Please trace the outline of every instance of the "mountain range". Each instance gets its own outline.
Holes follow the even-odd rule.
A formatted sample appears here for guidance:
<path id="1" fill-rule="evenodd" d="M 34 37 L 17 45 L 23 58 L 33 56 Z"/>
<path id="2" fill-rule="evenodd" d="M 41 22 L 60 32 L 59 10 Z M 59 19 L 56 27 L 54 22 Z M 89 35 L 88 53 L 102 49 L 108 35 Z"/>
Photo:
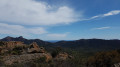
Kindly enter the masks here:
<path id="1" fill-rule="evenodd" d="M 36 42 L 38 45 L 46 47 L 52 47 L 57 46 L 67 48 L 72 48 L 76 49 L 83 48 L 88 48 L 103 49 L 120 49 L 120 40 L 116 39 L 109 40 L 101 39 L 82 39 L 78 40 L 66 41 L 51 42 L 45 41 L 38 39 L 28 39 L 21 37 L 23 36 L 17 37 L 13 37 L 7 36 L 7 37 L 0 39 L 0 41 L 20 41 L 26 43 L 24 44 L 29 44 L 33 42 Z"/>
<path id="2" fill-rule="evenodd" d="M 20 41 L 25 43 L 26 44 L 31 44 L 32 42 L 36 42 L 37 43 L 41 46 L 46 46 L 52 43 L 48 42 L 38 39 L 28 39 L 21 37 L 23 36 L 17 37 L 13 37 L 7 36 L 7 37 L 0 39 L 0 41 Z"/>

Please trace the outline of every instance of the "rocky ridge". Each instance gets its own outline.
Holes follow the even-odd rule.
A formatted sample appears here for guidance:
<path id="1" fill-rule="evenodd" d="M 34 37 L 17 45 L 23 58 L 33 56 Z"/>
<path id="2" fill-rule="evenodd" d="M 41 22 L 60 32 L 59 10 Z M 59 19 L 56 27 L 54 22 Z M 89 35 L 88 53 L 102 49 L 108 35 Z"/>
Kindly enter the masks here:
<path id="1" fill-rule="evenodd" d="M 2 60 L 6 65 L 10 65 L 16 63 L 24 63 L 36 60 L 36 59 L 43 58 L 45 57 L 45 61 L 47 62 L 51 60 L 55 60 L 53 59 L 58 60 L 66 60 L 67 59 L 69 55 L 68 54 L 64 52 L 65 53 L 59 53 L 54 59 L 51 54 L 46 51 L 44 47 L 39 47 L 37 43 L 35 42 L 34 42 L 29 45 L 24 44 L 23 42 L 17 41 L 1 41 L 0 44 L 0 57 L 2 57 Z"/>

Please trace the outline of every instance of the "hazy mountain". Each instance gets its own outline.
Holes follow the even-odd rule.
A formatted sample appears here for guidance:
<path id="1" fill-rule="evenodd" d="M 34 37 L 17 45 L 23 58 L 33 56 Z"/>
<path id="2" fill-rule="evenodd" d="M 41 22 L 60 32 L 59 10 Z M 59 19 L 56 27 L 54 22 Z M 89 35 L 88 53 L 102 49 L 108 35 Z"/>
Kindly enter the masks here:
<path id="1" fill-rule="evenodd" d="M 103 49 L 101 48 L 106 49 L 116 49 L 120 48 L 120 40 L 114 39 L 116 40 L 111 40 L 97 39 L 79 39 L 81 40 L 69 41 L 61 41 L 54 43 L 56 46 L 64 47 L 71 48 L 82 48 L 80 47 L 85 48 L 90 48 Z"/>

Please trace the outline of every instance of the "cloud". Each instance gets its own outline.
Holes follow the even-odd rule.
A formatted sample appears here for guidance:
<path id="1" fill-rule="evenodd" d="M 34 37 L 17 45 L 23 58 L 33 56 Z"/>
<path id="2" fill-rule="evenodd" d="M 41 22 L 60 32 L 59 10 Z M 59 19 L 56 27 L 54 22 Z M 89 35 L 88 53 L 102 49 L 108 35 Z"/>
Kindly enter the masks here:
<path id="1" fill-rule="evenodd" d="M 44 2 L 38 1 L 40 2 L 33 0 L 0 0 L 0 21 L 3 21 L 8 23 L 25 25 L 49 25 L 64 24 L 68 24 L 73 22 L 78 21 L 78 14 L 76 14 L 76 12 L 71 8 L 66 6 L 54 7 L 56 6 L 51 6 Z M 82 17 L 82 13 L 81 15 L 80 13 L 79 18 Z"/>
<path id="2" fill-rule="evenodd" d="M 38 34 L 43 34 L 48 32 L 44 29 L 45 28 L 39 27 L 27 28 L 23 26 L 19 25 L 10 25 L 2 23 L 0 23 L 0 34 L 5 34 L 12 35 L 16 35 L 21 36 L 19 35 L 24 36 L 29 36 L 31 34 L 35 34 L 33 35 Z"/>
<path id="3" fill-rule="evenodd" d="M 120 14 L 120 10 L 113 10 L 115 11 L 111 11 L 103 15 L 103 17 L 114 15 Z"/>
<path id="4" fill-rule="evenodd" d="M 110 16 L 120 14 L 120 10 L 115 10 L 111 11 L 107 13 L 99 15 L 94 16 L 89 19 L 86 20 L 89 20 L 99 18 Z"/>
<path id="5" fill-rule="evenodd" d="M 61 34 L 57 33 L 50 33 L 45 29 L 47 28 L 39 27 L 25 27 L 21 25 L 11 25 L 3 23 L 0 23 L 0 34 L 2 34 L 12 36 L 22 36 L 26 37 L 31 38 L 31 37 L 36 38 L 42 37 L 44 39 L 54 40 L 57 39 L 55 40 L 59 39 L 58 40 L 66 38 L 69 32 Z"/>
<path id="6" fill-rule="evenodd" d="M 94 16 L 88 19 L 83 19 L 83 13 L 81 12 L 77 13 L 79 12 L 73 11 L 75 10 L 67 6 L 62 6 L 56 7 L 54 6 L 56 5 L 52 6 L 46 3 L 41 1 L 31 0 L 0 0 L 0 21 L 3 21 L 5 23 L 10 23 L 18 25 L 35 25 L 33 26 L 38 25 L 51 25 L 64 24 L 68 24 L 78 21 L 90 20 L 93 19 L 105 17 L 109 16 L 114 15 L 120 14 L 120 10 L 114 10 L 107 13 Z"/>
<path id="7" fill-rule="evenodd" d="M 93 30 L 99 30 L 110 29 L 112 27 L 101 27 L 92 29 Z"/>

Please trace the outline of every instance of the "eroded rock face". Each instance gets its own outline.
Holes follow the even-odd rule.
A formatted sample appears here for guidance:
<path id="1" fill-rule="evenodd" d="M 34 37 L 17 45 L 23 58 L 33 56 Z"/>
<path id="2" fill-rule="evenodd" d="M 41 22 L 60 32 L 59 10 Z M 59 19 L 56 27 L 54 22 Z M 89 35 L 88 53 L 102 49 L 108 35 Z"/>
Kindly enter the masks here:
<path id="1" fill-rule="evenodd" d="M 28 53 L 45 53 L 45 49 L 43 47 L 39 47 L 36 42 L 32 42 L 34 43 L 30 44 L 30 47 L 28 49 Z"/>
<path id="2" fill-rule="evenodd" d="M 7 56 L 3 58 L 3 60 L 6 65 L 10 65 L 16 62 L 19 63 L 21 63 L 30 62 L 30 61 L 38 59 L 42 57 L 46 57 L 46 62 L 47 62 L 52 59 L 52 56 L 48 53 L 35 53 L 33 54 L 29 54 L 17 55 Z"/>
<path id="3" fill-rule="evenodd" d="M 32 42 L 34 43 L 30 44 L 30 48 L 37 48 L 35 49 L 39 48 L 39 47 L 36 42 Z"/>

